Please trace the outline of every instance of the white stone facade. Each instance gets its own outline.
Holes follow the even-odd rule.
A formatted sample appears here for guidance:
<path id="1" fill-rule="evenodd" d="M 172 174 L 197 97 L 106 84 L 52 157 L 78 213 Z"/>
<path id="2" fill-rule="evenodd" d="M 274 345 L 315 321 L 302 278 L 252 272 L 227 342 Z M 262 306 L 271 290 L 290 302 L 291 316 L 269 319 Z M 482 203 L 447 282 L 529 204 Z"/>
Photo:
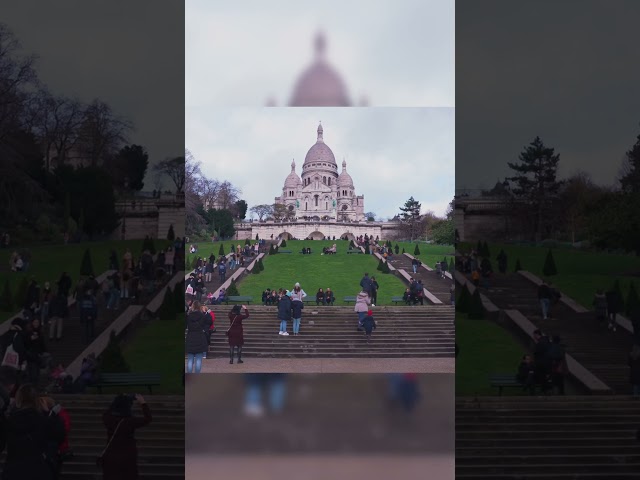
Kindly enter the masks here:
<path id="1" fill-rule="evenodd" d="M 239 223 L 235 224 L 236 233 L 235 238 L 239 240 L 250 239 L 255 239 L 256 233 L 260 239 L 276 239 L 280 237 L 287 239 L 295 238 L 303 240 L 309 238 L 320 240 L 325 237 L 333 239 L 352 239 L 366 234 L 374 238 L 378 237 L 384 240 L 393 240 L 398 238 L 400 226 L 397 222 L 284 222 L 268 222 L 259 222 Z"/>

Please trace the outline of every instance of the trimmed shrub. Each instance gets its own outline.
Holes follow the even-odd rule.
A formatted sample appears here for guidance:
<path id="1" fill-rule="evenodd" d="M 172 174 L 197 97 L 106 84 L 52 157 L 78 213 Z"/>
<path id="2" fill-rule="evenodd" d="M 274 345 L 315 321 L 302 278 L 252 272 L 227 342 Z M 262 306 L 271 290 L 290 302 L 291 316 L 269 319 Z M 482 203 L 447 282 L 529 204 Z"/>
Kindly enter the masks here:
<path id="1" fill-rule="evenodd" d="M 264 271 L 264 265 L 261 257 L 258 261 L 258 266 L 261 272 Z"/>
<path id="2" fill-rule="evenodd" d="M 453 274 L 453 273 L 455 269 L 455 263 L 453 257 L 451 257 L 449 263 L 449 269 L 448 267 L 449 272 Z"/>
<path id="3" fill-rule="evenodd" d="M 276 254 L 275 253 L 275 250 L 273 242 L 272 244 L 270 244 L 269 254 L 272 255 Z"/>
<path id="4" fill-rule="evenodd" d="M 543 274 L 546 276 L 553 276 L 557 274 L 557 270 L 551 249 L 549 249 L 546 257 L 543 269 Z"/>
<path id="5" fill-rule="evenodd" d="M 522 266 L 521 265 L 520 259 L 517 259 L 515 266 L 515 267 L 514 271 L 517 272 L 523 270 Z"/>
<path id="6" fill-rule="evenodd" d="M 111 331 L 109 343 L 101 355 L 101 360 L 99 363 L 100 367 L 99 369 L 100 373 L 126 373 L 130 372 L 130 368 L 125 359 L 118 342 L 115 331 Z"/>
<path id="7" fill-rule="evenodd" d="M 286 247 L 287 245 L 286 241 L 287 240 L 283 239 L 280 246 L 282 247 Z"/>
<path id="8" fill-rule="evenodd" d="M 219 249 L 218 255 L 224 256 L 225 254 L 224 248 L 224 244 L 221 243 Z"/>
<path id="9" fill-rule="evenodd" d="M 468 319 L 484 319 L 484 309 L 480 295 L 479 289 L 477 287 L 471 297 L 470 307 L 468 314 Z"/>
<path id="10" fill-rule="evenodd" d="M 612 291 L 616 293 L 617 299 L 618 300 L 615 311 L 618 313 L 625 311 L 625 305 L 626 305 L 624 296 L 621 289 L 619 279 L 616 279 L 613 286 Z"/>
<path id="11" fill-rule="evenodd" d="M 173 291 L 174 303 L 174 308 L 176 313 L 180 313 L 184 312 L 185 296 L 184 292 L 186 288 L 185 281 L 183 280 L 176 285 Z"/>
<path id="12" fill-rule="evenodd" d="M 389 274 L 391 272 L 389 267 L 388 262 L 383 262 L 381 271 L 385 274 Z"/>
<path id="13" fill-rule="evenodd" d="M 471 299 L 471 295 L 466 284 L 461 288 L 456 288 L 456 293 L 458 294 L 456 303 L 455 304 L 455 311 L 462 313 L 468 313 L 470 308 Z"/>
<path id="14" fill-rule="evenodd" d="M 259 235 L 260 234 L 256 233 L 255 240 L 258 241 L 259 241 Z"/>
<path id="15" fill-rule="evenodd" d="M 80 271 L 80 275 L 87 277 L 94 274 L 91 256 L 89 249 L 86 249 L 83 255 Z"/>
<path id="16" fill-rule="evenodd" d="M 175 319 L 177 312 L 175 306 L 175 302 L 174 295 L 171 289 L 168 286 L 165 291 L 163 302 L 158 311 L 157 315 L 160 320 L 167 320 L 171 321 Z"/>
<path id="17" fill-rule="evenodd" d="M 640 307 L 640 300 L 637 293 L 634 282 L 632 280 L 629 287 L 629 292 L 627 296 L 626 303 L 626 307 L 625 311 L 626 315 L 630 317 L 637 312 Z"/>
<path id="18" fill-rule="evenodd" d="M 491 256 L 490 252 L 489 247 L 486 241 L 484 241 L 483 246 L 483 255 L 488 258 Z"/>
<path id="19" fill-rule="evenodd" d="M 399 254 L 399 248 L 398 244 L 396 244 L 394 249 L 395 253 L 395 254 Z"/>
<path id="20" fill-rule="evenodd" d="M 250 240 L 247 238 L 245 241 L 245 245 L 250 245 Z"/>
<path id="21" fill-rule="evenodd" d="M 379 260 L 379 262 L 377 266 L 377 270 L 382 272 L 383 270 L 383 263 L 384 263 L 381 257 Z"/>
<path id="22" fill-rule="evenodd" d="M 176 240 L 175 239 L 175 234 L 173 224 L 170 224 L 170 226 L 167 235 L 167 240 L 172 241 Z"/>
<path id="23" fill-rule="evenodd" d="M 483 252 L 483 245 L 481 241 L 479 239 L 476 246 L 476 251 L 478 256 L 482 256 Z"/>
<path id="24" fill-rule="evenodd" d="M 418 244 L 416 244 L 415 247 L 414 252 L 414 256 L 420 255 L 420 250 Z"/>
<path id="25" fill-rule="evenodd" d="M 235 279 L 233 279 L 229 287 L 226 291 L 227 295 L 230 296 L 236 296 L 240 295 L 239 291 L 236 284 Z"/>
<path id="26" fill-rule="evenodd" d="M 405 252 L 406 254 L 404 246 L 402 249 L 402 253 L 404 254 Z"/>

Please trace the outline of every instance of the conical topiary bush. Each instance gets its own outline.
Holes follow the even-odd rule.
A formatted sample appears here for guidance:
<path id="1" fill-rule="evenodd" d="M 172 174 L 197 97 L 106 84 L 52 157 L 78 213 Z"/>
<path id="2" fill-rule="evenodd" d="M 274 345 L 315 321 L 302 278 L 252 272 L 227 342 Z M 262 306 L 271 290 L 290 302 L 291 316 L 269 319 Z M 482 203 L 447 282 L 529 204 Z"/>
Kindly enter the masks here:
<path id="1" fill-rule="evenodd" d="M 455 304 L 455 311 L 462 313 L 468 313 L 470 307 L 471 299 L 471 295 L 465 282 L 465 284 L 461 287 L 457 287 L 456 290 L 457 296 L 457 300 Z"/>
<path id="2" fill-rule="evenodd" d="M 416 244 L 414 250 L 414 256 L 416 256 L 420 255 L 420 250 L 418 244 Z"/>
<path id="3" fill-rule="evenodd" d="M 286 241 L 287 240 L 283 239 L 281 245 L 279 246 L 284 247 L 288 246 L 287 245 Z"/>
<path id="4" fill-rule="evenodd" d="M 468 319 L 480 319 L 484 318 L 484 309 L 480 295 L 479 289 L 477 287 L 471 297 L 470 307 L 468 314 Z"/>
<path id="5" fill-rule="evenodd" d="M 14 303 L 11 291 L 10 284 L 9 280 L 7 279 L 4 286 L 2 293 L 0 296 L 0 311 L 7 312 L 12 312 L 14 308 Z"/>
<path id="6" fill-rule="evenodd" d="M 395 253 L 395 254 L 399 254 L 399 248 L 398 244 L 396 244 L 394 249 Z"/>
<path id="7" fill-rule="evenodd" d="M 488 258 L 491 256 L 489 247 L 487 242 L 485 241 L 484 240 L 483 247 L 483 255 Z"/>
<path id="8" fill-rule="evenodd" d="M 250 245 L 250 241 L 247 237 L 247 239 L 245 239 L 245 245 Z"/>
<path id="9" fill-rule="evenodd" d="M 177 314 L 174 295 L 170 288 L 166 287 L 163 302 L 158 312 L 158 318 L 161 320 L 175 320 L 176 314 Z"/>
<path id="10" fill-rule="evenodd" d="M 543 274 L 546 276 L 552 276 L 557 275 L 557 270 L 554 259 L 551 249 L 549 249 L 546 257 L 543 269 Z"/>
<path id="11" fill-rule="evenodd" d="M 377 268 L 378 271 L 382 271 L 383 269 L 383 263 L 384 263 L 382 259 L 383 258 L 380 258 L 378 263 Z"/>
<path id="12" fill-rule="evenodd" d="M 258 264 L 261 272 L 264 271 L 264 267 L 263 260 L 261 257 L 258 261 Z"/>
<path id="13" fill-rule="evenodd" d="M 521 265 L 520 259 L 517 259 L 514 270 L 516 272 L 523 270 L 522 266 Z"/>
<path id="14" fill-rule="evenodd" d="M 389 274 L 391 271 L 389 267 L 388 262 L 384 261 L 386 262 L 383 262 L 381 271 L 385 274 Z"/>
<path id="15" fill-rule="evenodd" d="M 620 284 L 619 279 L 615 279 L 612 290 L 615 294 L 617 301 L 615 307 L 615 312 L 618 313 L 625 311 L 625 304 L 626 306 L 625 300 Z"/>
<path id="16" fill-rule="evenodd" d="M 402 254 L 406 253 L 404 246 L 402 249 Z"/>
<path id="17" fill-rule="evenodd" d="M 80 275 L 87 277 L 95 274 L 94 273 L 91 256 L 89 249 L 85 249 L 81 263 L 80 271 Z"/>
<path id="18" fill-rule="evenodd" d="M 167 240 L 172 241 L 176 240 L 175 239 L 175 234 L 173 224 L 170 224 L 170 226 L 167 235 Z"/>
<path id="19" fill-rule="evenodd" d="M 275 250 L 273 242 L 272 244 L 270 244 L 269 254 L 272 255 L 276 254 L 275 253 Z"/>
<path id="20" fill-rule="evenodd" d="M 236 284 L 235 279 L 233 279 L 229 287 L 226 291 L 226 292 L 228 296 L 236 296 L 240 295 L 239 291 Z"/>
<path id="21" fill-rule="evenodd" d="M 224 244 L 221 243 L 219 249 L 218 255 L 223 256 L 225 255 Z"/>
<path id="22" fill-rule="evenodd" d="M 481 241 L 479 239 L 476 246 L 476 252 L 478 256 L 482 256 L 483 252 L 483 245 Z"/>
<path id="23" fill-rule="evenodd" d="M 453 272 L 455 268 L 455 263 L 453 257 L 450 257 L 449 266 L 449 272 L 451 272 L 453 276 L 453 273 Z"/>
<path id="24" fill-rule="evenodd" d="M 99 369 L 100 373 L 126 373 L 130 372 L 130 367 L 126 361 L 120 347 L 116 336 L 115 331 L 111 331 L 109 343 L 101 355 L 101 359 L 99 363 L 100 367 Z"/>
<path id="25" fill-rule="evenodd" d="M 183 280 L 176 285 L 173 291 L 174 303 L 174 308 L 177 313 L 181 313 L 184 312 L 185 295 L 184 294 L 186 288 L 185 281 Z"/>
<path id="26" fill-rule="evenodd" d="M 625 304 L 625 312 L 627 316 L 632 317 L 637 312 L 640 307 L 640 301 L 633 281 L 630 282 L 629 290 Z"/>

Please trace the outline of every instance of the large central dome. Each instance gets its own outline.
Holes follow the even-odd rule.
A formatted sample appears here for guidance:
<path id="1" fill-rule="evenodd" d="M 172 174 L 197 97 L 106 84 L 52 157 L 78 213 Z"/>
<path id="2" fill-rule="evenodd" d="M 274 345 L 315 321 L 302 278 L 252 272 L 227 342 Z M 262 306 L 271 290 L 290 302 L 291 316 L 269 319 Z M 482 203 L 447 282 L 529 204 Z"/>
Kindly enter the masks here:
<path id="1" fill-rule="evenodd" d="M 319 125 L 317 131 L 318 136 L 317 141 L 308 151 L 305 157 L 304 165 L 308 165 L 310 163 L 318 163 L 316 162 L 330 163 L 337 166 L 334 154 L 330 148 L 324 143 L 323 136 L 323 130 L 322 125 Z"/>

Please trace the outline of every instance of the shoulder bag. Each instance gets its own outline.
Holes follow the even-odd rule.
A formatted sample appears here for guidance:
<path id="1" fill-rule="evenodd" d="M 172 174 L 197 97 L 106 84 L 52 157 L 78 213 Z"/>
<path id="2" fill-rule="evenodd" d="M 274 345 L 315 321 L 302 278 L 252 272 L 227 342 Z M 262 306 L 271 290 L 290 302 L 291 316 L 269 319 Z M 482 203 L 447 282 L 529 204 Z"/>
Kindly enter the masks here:
<path id="1" fill-rule="evenodd" d="M 123 420 L 121 419 L 116 427 L 113 434 L 104 450 L 101 453 L 96 459 L 96 464 L 98 467 L 102 467 L 104 460 L 104 456 L 111 444 L 116 435 L 117 432 Z"/>

